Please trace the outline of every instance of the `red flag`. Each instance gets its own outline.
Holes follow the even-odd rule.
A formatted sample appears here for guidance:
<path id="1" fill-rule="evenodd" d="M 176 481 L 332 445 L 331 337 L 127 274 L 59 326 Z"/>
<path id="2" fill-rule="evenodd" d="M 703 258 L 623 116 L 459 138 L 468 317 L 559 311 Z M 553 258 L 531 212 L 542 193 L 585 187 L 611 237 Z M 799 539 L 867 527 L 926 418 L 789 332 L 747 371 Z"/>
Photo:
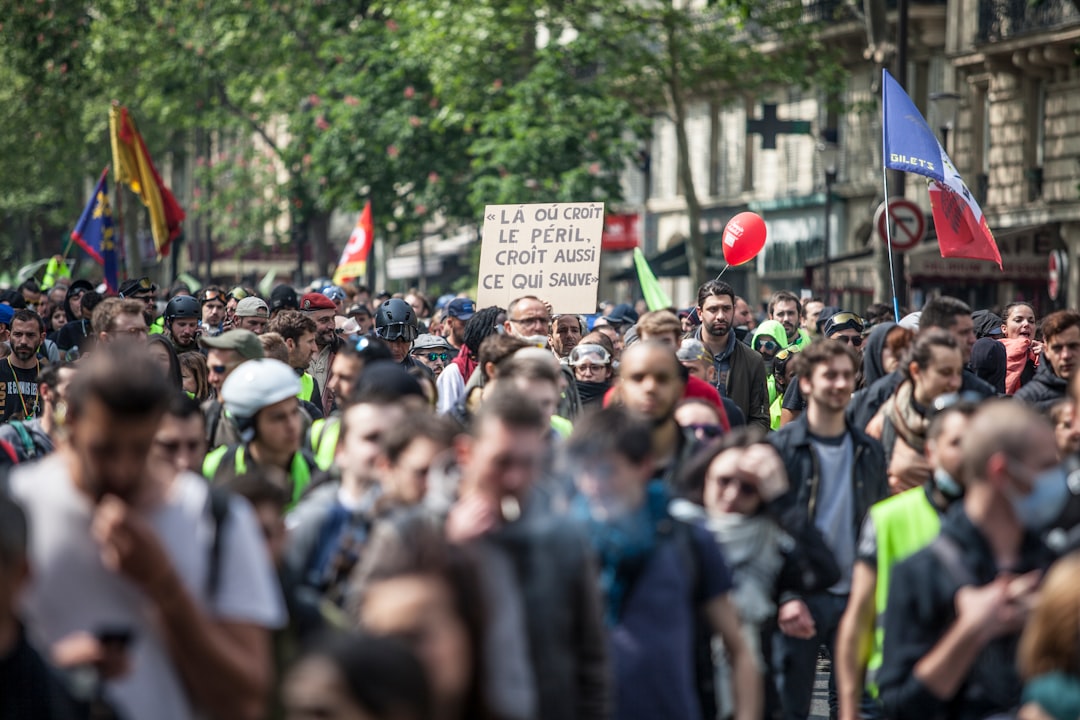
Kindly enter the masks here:
<path id="1" fill-rule="evenodd" d="M 353 230 L 340 258 L 338 266 L 333 278 L 333 284 L 339 285 L 351 279 L 365 276 L 368 256 L 373 238 L 373 224 L 371 204 L 368 200 Z"/>
<path id="2" fill-rule="evenodd" d="M 171 192 L 164 184 L 151 159 L 144 142 L 126 108 L 114 105 L 110 111 L 110 132 L 114 163 L 114 169 L 117 184 L 125 183 L 138 195 L 150 212 L 151 230 L 158 255 L 163 257 L 168 254 L 170 243 L 179 236 L 185 213 Z"/>
<path id="3" fill-rule="evenodd" d="M 929 181 L 929 192 L 931 205 L 941 256 L 993 261 L 1002 268 L 1002 260 L 994 238 L 986 220 L 966 187 L 961 184 L 962 189 L 958 192 L 948 185 L 937 181 Z"/>

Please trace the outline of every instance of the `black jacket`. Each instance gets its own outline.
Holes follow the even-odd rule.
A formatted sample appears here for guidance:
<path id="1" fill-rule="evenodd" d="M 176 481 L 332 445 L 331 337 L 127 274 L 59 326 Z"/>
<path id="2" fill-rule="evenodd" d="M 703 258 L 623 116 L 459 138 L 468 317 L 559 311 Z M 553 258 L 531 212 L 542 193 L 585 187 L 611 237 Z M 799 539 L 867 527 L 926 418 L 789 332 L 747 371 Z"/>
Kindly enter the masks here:
<path id="1" fill-rule="evenodd" d="M 846 414 L 849 425 L 864 430 L 883 404 L 895 391 L 903 379 L 900 371 L 894 371 L 878 380 L 868 387 L 858 391 L 853 395 Z M 997 393 L 993 387 L 966 368 L 963 370 L 961 392 L 974 392 L 985 398 L 996 397 Z"/>
<path id="2" fill-rule="evenodd" d="M 776 501 L 771 512 L 784 514 L 784 527 L 795 529 L 802 525 L 813 525 L 820 479 L 818 459 L 812 447 L 807 418 L 805 413 L 769 436 L 768 440 L 778 452 L 785 465 L 790 485 L 788 492 Z M 863 521 L 871 506 L 889 495 L 884 453 L 880 443 L 849 423 L 847 428 L 853 442 L 852 490 L 854 494 L 854 522 L 851 529 L 854 544 L 857 540 Z M 781 596 L 781 602 L 791 599 L 795 595 Z"/>
<path id="3" fill-rule="evenodd" d="M 721 396 L 730 398 L 738 405 L 746 419 L 746 424 L 750 426 L 756 425 L 766 431 L 770 429 L 769 397 L 766 382 L 765 366 L 761 355 L 743 343 L 736 342 L 729 358 L 729 372 L 727 380 L 727 387 L 721 388 L 719 384 L 719 360 L 716 361 L 718 382 L 717 388 Z M 690 337 L 702 340 L 702 328 L 698 327 Z"/>
<path id="4" fill-rule="evenodd" d="M 885 624 L 883 663 L 877 679 L 886 716 L 897 720 L 922 720 L 926 718 L 950 718 L 956 720 L 974 720 L 1011 712 L 1019 705 L 1021 685 L 1015 662 L 1019 633 L 998 637 L 983 648 L 956 695 L 948 700 L 937 699 L 913 674 L 914 667 L 941 639 L 956 620 L 955 595 L 960 587 L 966 585 L 982 586 L 992 581 L 998 573 L 993 554 L 986 539 L 965 513 L 962 503 L 955 503 L 942 519 L 941 534 L 955 550 L 958 563 L 944 561 L 945 554 L 933 544 L 895 565 L 890 583 Z M 1026 533 L 1020 551 L 1020 566 L 1012 570 L 1022 573 L 1034 569 L 1046 569 L 1055 557 L 1037 537 Z"/>
<path id="5" fill-rule="evenodd" d="M 1034 406 L 1040 413 L 1047 413 L 1052 405 L 1066 396 L 1069 381 L 1056 376 L 1045 354 L 1033 378 L 1017 391 L 1014 397 Z"/>

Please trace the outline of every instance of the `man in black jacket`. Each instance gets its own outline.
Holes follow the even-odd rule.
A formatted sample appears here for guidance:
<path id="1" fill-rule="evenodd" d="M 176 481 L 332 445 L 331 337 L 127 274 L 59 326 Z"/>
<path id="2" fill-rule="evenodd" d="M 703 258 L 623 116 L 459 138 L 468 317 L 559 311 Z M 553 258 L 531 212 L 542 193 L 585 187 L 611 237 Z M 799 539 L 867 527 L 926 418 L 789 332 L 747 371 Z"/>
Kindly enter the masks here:
<path id="1" fill-rule="evenodd" d="M 844 419 L 854 385 L 857 363 L 849 346 L 834 340 L 818 340 L 797 355 L 799 383 L 808 403 L 806 412 L 768 438 L 783 459 L 791 486 L 776 508 L 785 514 L 802 515 L 819 529 L 833 553 L 842 574 L 839 581 L 825 591 L 800 597 L 793 593 L 781 595 L 777 620 L 780 632 L 774 636 L 773 660 L 784 720 L 805 720 L 809 713 L 819 647 L 825 645 L 831 654 L 838 624 L 846 606 L 855 558 L 858 532 L 871 505 L 887 496 L 888 488 L 882 445 Z"/>
<path id="2" fill-rule="evenodd" d="M 1041 474 L 1055 465 L 1056 453 L 1052 428 L 1032 411 L 1016 403 L 994 402 L 978 411 L 962 444 L 961 479 L 966 488 L 964 500 L 947 511 L 937 541 L 895 566 L 889 592 L 882 668 L 879 677 L 880 696 L 887 717 L 901 720 L 940 717 L 967 720 L 1008 715 L 1019 705 L 1022 685 L 1014 663 L 1020 632 L 1036 595 L 1039 579 L 1054 558 L 1035 532 L 1039 492 L 1035 489 Z"/>
<path id="3" fill-rule="evenodd" d="M 1066 396 L 1069 379 L 1080 361 L 1080 312 L 1073 310 L 1060 310 L 1045 317 L 1041 326 L 1044 342 L 1043 358 L 1033 378 L 1016 392 L 1015 397 L 1026 402 L 1045 415 L 1055 403 Z"/>
<path id="4" fill-rule="evenodd" d="M 692 337 L 702 342 L 713 354 L 716 371 L 716 386 L 721 396 L 729 398 L 737 404 L 751 426 L 757 425 L 767 432 L 770 428 L 769 403 L 764 362 L 756 351 L 737 341 L 735 334 L 731 332 L 733 323 L 735 296 L 733 288 L 726 282 L 712 280 L 699 287 L 697 311 L 702 322 Z"/>
<path id="5" fill-rule="evenodd" d="M 919 323 L 920 332 L 929 328 L 941 328 L 949 331 L 956 338 L 962 352 L 964 366 L 968 365 L 976 338 L 970 307 L 956 298 L 942 296 L 928 301 L 921 312 Z M 849 406 L 848 417 L 851 425 L 863 430 L 887 399 L 895 392 L 902 379 L 900 371 L 896 371 L 881 378 L 872 385 L 858 392 Z M 996 396 L 995 388 L 965 367 L 962 378 L 961 393 L 976 393 L 986 399 Z"/>

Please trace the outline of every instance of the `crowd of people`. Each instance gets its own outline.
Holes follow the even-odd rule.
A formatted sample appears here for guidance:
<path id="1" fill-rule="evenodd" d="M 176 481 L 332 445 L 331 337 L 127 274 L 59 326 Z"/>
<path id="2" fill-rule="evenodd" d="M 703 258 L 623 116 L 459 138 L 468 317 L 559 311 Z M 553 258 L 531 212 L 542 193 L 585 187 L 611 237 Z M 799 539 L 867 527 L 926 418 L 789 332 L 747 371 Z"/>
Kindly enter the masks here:
<path id="1" fill-rule="evenodd" d="M 936 297 L 897 322 L 885 305 L 856 312 L 780 291 L 757 312 L 726 283 L 710 280 L 684 310 L 605 303 L 594 315 L 553 314 L 547 297 L 524 296 L 500 307 L 479 308 L 467 297 L 373 294 L 367 288 L 318 282 L 303 292 L 281 284 L 265 298 L 245 287 L 159 288 L 140 277 L 108 297 L 84 279 L 42 288 L 32 280 L 0 296 L 0 718 L 504 720 L 805 720 L 817 685 L 827 677 L 829 716 L 843 720 L 1012 717 L 1070 720 L 1080 717 L 1080 533 L 1079 312 L 1065 309 L 1038 319 L 1030 302 L 976 311 L 956 298 Z"/>

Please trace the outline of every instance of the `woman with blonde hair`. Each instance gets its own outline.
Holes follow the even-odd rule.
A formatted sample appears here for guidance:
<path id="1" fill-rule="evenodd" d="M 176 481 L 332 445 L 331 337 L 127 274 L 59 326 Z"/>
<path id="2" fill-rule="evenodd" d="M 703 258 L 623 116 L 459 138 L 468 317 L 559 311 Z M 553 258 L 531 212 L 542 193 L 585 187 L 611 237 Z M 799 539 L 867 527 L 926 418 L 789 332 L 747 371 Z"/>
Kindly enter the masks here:
<path id="1" fill-rule="evenodd" d="M 1019 716 L 1022 720 L 1074 720 L 1080 716 L 1080 584 L 1075 580 L 1080 574 L 1080 551 L 1075 551 L 1060 559 L 1050 568 L 1042 584 L 1039 600 L 1028 620 L 1021 637 L 1017 657 L 1020 674 L 1025 684 Z"/>

